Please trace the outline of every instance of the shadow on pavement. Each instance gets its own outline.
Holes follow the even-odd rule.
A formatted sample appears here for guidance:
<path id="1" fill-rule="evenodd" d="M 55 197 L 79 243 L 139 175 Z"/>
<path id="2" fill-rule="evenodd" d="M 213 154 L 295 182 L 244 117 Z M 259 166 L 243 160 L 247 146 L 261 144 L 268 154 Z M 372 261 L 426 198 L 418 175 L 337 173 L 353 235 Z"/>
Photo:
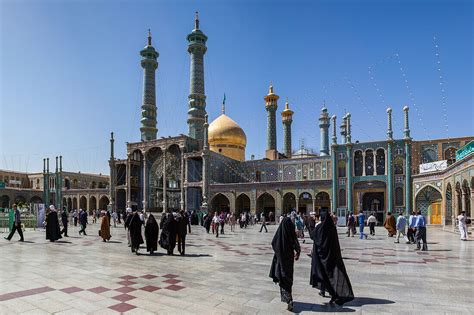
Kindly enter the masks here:
<path id="1" fill-rule="evenodd" d="M 315 304 L 303 302 L 296 302 L 295 300 L 294 304 L 293 313 L 299 313 L 304 311 L 321 312 L 337 313 L 338 312 L 355 312 L 355 310 L 353 309 L 342 307 L 332 304 L 324 303 L 326 304 Z"/>
<path id="2" fill-rule="evenodd" d="M 112 243 L 121 244 L 124 242 L 118 241 L 107 241 L 107 243 Z"/>
<path id="3" fill-rule="evenodd" d="M 394 304 L 395 302 L 391 300 L 382 299 L 365 297 L 355 297 L 353 301 L 350 302 L 345 304 L 345 306 L 356 306 L 371 305 L 380 304 L 378 305 L 389 304 Z"/>

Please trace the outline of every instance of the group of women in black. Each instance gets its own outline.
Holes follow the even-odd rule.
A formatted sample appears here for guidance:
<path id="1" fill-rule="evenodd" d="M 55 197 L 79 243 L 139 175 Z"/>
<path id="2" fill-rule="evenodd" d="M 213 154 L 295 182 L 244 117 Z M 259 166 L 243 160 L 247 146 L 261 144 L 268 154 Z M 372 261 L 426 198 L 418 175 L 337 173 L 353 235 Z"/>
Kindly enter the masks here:
<path id="1" fill-rule="evenodd" d="M 330 215 L 325 211 L 320 212 L 320 221 L 310 233 L 313 244 L 310 280 L 310 284 L 315 288 L 320 290 L 319 295 L 326 297 L 326 292 L 330 295 L 330 304 L 334 303 L 341 305 L 353 300 L 354 296 L 349 278 L 347 274 L 341 253 L 336 227 Z M 272 247 L 274 251 L 274 255 L 269 276 L 280 285 L 281 301 L 288 304 L 288 310 L 293 310 L 292 286 L 293 284 L 294 262 L 299 259 L 301 249 L 296 235 L 294 223 L 290 217 L 285 217 L 280 223 L 272 242 Z"/>
<path id="2" fill-rule="evenodd" d="M 178 241 L 178 250 L 181 255 L 185 255 L 185 240 L 187 232 L 187 227 L 189 218 L 185 212 L 183 211 L 174 214 L 169 212 L 163 214 L 159 225 L 153 214 L 149 214 L 146 221 L 144 234 L 146 243 L 147 252 L 152 254 L 158 250 L 158 244 L 164 249 L 166 250 L 168 255 L 173 255 L 176 244 Z M 142 236 L 143 216 L 137 211 L 131 212 L 126 216 L 124 227 L 128 229 L 129 237 L 129 246 L 131 247 L 131 251 L 137 254 L 141 244 L 145 244 Z M 159 232 L 161 227 L 161 235 Z"/>

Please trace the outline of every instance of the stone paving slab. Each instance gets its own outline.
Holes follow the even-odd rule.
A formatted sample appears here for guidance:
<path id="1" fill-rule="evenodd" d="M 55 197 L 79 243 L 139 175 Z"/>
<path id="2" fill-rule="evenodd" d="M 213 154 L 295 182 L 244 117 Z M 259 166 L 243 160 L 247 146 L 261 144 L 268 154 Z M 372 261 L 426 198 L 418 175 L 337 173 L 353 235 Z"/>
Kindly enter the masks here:
<path id="1" fill-rule="evenodd" d="M 277 226 L 269 226 L 269 233 L 259 233 L 256 226 L 229 232 L 217 238 L 196 226 L 187 238 L 187 256 L 166 256 L 161 248 L 156 255 L 150 256 L 143 252 L 139 255 L 132 254 L 127 246 L 123 227 L 112 228 L 113 243 L 104 243 L 95 235 L 79 236 L 77 227 L 70 227 L 71 237 L 57 243 L 46 242 L 44 231 L 25 231 L 26 243 L 0 241 L 0 314 L 228 314 L 270 314 L 287 313 L 285 305 L 280 302 L 279 289 L 268 276 L 273 254 L 270 243 Z M 343 307 L 327 305 L 328 299 L 321 298 L 309 285 L 311 239 L 302 244 L 302 257 L 295 265 L 294 287 L 295 311 L 299 313 L 323 312 L 328 313 L 348 312 L 362 314 L 473 314 L 472 303 L 474 268 L 473 242 L 460 242 L 458 236 L 430 226 L 428 230 L 429 252 L 415 252 L 413 245 L 394 244 L 394 238 L 388 238 L 382 228 L 376 228 L 377 235 L 366 240 L 345 236 L 343 229 L 339 229 L 342 254 L 357 298 Z M 96 223 L 88 227 L 90 235 L 99 228 Z"/>

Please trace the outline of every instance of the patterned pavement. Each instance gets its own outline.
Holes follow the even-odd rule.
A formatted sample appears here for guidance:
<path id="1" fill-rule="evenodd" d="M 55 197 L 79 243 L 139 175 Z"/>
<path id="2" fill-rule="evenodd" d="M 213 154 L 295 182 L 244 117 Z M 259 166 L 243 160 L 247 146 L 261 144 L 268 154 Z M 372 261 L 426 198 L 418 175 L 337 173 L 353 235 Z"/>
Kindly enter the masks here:
<path id="1" fill-rule="evenodd" d="M 151 256 L 142 251 L 141 255 L 132 254 L 127 246 L 124 229 L 120 226 L 112 229 L 112 242 L 104 243 L 96 236 L 98 228 L 97 224 L 88 226 L 89 236 L 78 236 L 78 228 L 70 227 L 70 237 L 54 243 L 46 241 L 42 230 L 26 230 L 24 243 L 18 242 L 16 235 L 11 242 L 0 239 L 0 314 L 135 314 L 264 314 L 287 313 L 285 305 L 279 301 L 279 291 L 268 276 L 272 255 L 270 243 L 276 226 L 269 226 L 269 233 L 259 233 L 256 226 L 243 229 L 237 227 L 236 232 L 227 231 L 218 238 L 206 233 L 203 228 L 195 226 L 187 239 L 186 256 L 166 256 L 163 249 Z M 394 244 L 394 238 L 386 237 L 383 228 L 376 228 L 377 235 L 363 241 L 356 237 L 347 238 L 340 228 L 340 240 L 346 265 L 356 297 L 354 301 L 342 307 L 327 305 L 328 299 L 321 298 L 309 285 L 310 258 L 306 254 L 311 253 L 311 239 L 301 244 L 303 253 L 295 268 L 294 300 L 296 313 L 323 312 L 327 313 L 350 312 L 369 314 L 398 313 L 402 314 L 473 314 L 472 303 L 474 272 L 474 242 L 460 242 L 458 235 L 429 227 L 428 232 L 429 252 L 416 252 L 413 245 Z"/>

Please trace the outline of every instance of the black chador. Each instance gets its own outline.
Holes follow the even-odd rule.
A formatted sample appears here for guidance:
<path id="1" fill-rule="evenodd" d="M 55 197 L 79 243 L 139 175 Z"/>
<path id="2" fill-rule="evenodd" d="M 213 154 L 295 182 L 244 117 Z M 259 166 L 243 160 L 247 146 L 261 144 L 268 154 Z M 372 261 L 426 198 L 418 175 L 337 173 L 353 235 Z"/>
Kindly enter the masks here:
<path id="1" fill-rule="evenodd" d="M 314 287 L 320 289 L 320 295 L 324 296 L 326 291 L 330 294 L 331 298 L 330 303 L 334 303 L 341 305 L 354 299 L 354 297 L 350 281 L 345 268 L 341 253 L 337 231 L 332 219 L 325 210 L 320 214 L 321 223 L 317 224 L 315 228 L 310 235 L 313 241 L 313 245 L 310 284 Z"/>
<path id="2" fill-rule="evenodd" d="M 145 228 L 145 235 L 147 250 L 151 254 L 153 254 L 153 252 L 157 251 L 157 245 L 158 241 L 159 229 L 158 224 L 155 218 L 152 214 L 150 214 L 147 220 Z"/>
<path id="3" fill-rule="evenodd" d="M 281 296 L 281 301 L 287 303 L 290 311 L 293 309 L 292 288 L 293 283 L 294 261 L 299 259 L 300 251 L 300 246 L 295 231 L 295 226 L 289 217 L 285 217 L 281 222 L 272 241 L 272 247 L 274 251 L 274 255 L 269 276 L 272 278 L 275 283 L 279 283 Z"/>
<path id="4" fill-rule="evenodd" d="M 159 242 L 161 247 L 167 250 L 168 255 L 173 255 L 173 252 L 176 245 L 177 223 L 172 213 L 164 214 L 160 223 L 162 230 L 160 237 L 160 241 Z"/>
<path id="5" fill-rule="evenodd" d="M 62 238 L 59 225 L 58 214 L 55 210 L 51 210 L 47 216 L 46 225 L 46 239 L 51 241 L 52 242 Z"/>
<path id="6" fill-rule="evenodd" d="M 140 245 L 144 243 L 142 236 L 141 229 L 143 223 L 140 218 L 139 213 L 135 212 L 132 217 L 130 221 L 129 229 L 130 233 L 131 249 L 132 252 L 136 252 L 137 256 Z"/>

